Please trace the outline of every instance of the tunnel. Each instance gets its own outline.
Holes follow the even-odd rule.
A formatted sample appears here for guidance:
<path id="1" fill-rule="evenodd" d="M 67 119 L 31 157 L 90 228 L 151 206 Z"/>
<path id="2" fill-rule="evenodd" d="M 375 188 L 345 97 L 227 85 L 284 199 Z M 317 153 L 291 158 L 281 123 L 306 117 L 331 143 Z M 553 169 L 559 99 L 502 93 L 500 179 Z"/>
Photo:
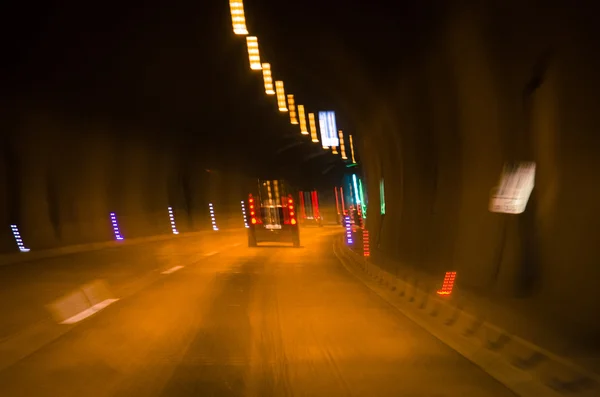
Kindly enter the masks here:
<path id="1" fill-rule="evenodd" d="M 598 264 L 595 203 L 600 201 L 596 178 L 600 140 L 596 109 L 600 106 L 595 8 L 592 2 L 436 1 L 386 3 L 235 1 L 189 2 L 106 5 L 92 9 L 90 5 L 67 1 L 44 4 L 34 11 L 15 2 L 8 11 L 3 36 L 6 59 L 0 116 L 0 282 L 5 319 L 0 324 L 0 393 L 51 396 L 50 384 L 65 395 L 80 395 L 88 384 L 96 388 L 92 395 L 289 395 L 310 391 L 320 395 L 435 395 L 436 390 L 412 384 L 383 388 L 395 375 L 381 363 L 424 353 L 396 343 L 434 345 L 412 325 L 399 325 L 372 301 L 377 287 L 359 288 L 335 258 L 342 250 L 345 221 L 333 194 L 355 176 L 363 183 L 365 220 L 358 242 L 370 241 L 369 259 L 362 248 L 342 254 L 398 294 L 396 279 L 428 292 L 440 302 L 470 313 L 511 341 L 523 340 L 545 360 L 587 375 L 552 375 L 553 396 L 575 390 L 590 396 L 600 390 Z M 301 250 L 246 248 L 252 196 L 259 180 L 286 180 L 293 191 L 318 192 L 325 228 L 300 225 Z M 258 37 L 261 62 L 271 62 L 274 80 L 284 80 L 286 92 L 318 119 L 318 111 L 333 110 L 345 144 L 343 157 L 313 139 L 277 107 L 277 95 L 265 95 L 264 72 L 250 69 L 246 35 L 232 31 L 233 8 L 242 7 L 248 34 Z M 516 214 L 490 212 L 490 200 L 508 162 L 533 162 L 536 182 L 524 212 Z M 87 309 L 101 312 L 77 325 L 56 326 L 58 305 L 85 285 L 111 294 L 114 307 Z M 546 388 L 526 389 L 495 367 L 478 361 L 438 335 L 441 325 L 431 333 L 520 396 L 545 395 Z M 466 368 L 458 377 L 478 379 L 466 390 L 455 379 L 443 395 L 506 395 Z M 433 362 L 431 375 L 445 380 L 447 367 L 462 368 L 462 361 L 446 352 L 442 361 L 402 361 L 413 368 Z M 434 296 L 449 271 L 457 277 L 452 297 Z M 367 354 L 359 336 L 349 337 L 354 328 L 363 330 L 376 357 Z M 216 363 L 232 351 L 236 350 L 235 363 Z M 151 348 L 144 350 L 141 339 L 125 345 L 136 331 Z M 116 354 L 99 354 L 101 344 L 110 344 Z M 273 359 L 258 369 L 250 357 Z M 198 284 L 196 288 L 180 275 L 188 270 Z M 307 343 L 306 350 L 284 350 L 294 343 Z M 135 304 L 157 311 L 145 318 Z M 72 358 L 63 356 L 50 345 L 57 342 Z M 130 383 L 115 380 L 136 369 Z M 424 385 L 433 381 L 417 370 L 417 377 Z M 306 375 L 324 365 L 326 375 Z M 344 342 L 358 350 L 343 350 Z M 28 373 L 38 380 L 28 385 Z"/>

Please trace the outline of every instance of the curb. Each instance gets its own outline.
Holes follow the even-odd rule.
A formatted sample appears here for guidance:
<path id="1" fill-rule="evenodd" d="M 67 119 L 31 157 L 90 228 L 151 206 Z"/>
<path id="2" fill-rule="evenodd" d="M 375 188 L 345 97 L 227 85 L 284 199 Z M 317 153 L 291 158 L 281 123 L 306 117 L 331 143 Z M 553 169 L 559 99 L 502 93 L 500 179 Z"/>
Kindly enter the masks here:
<path id="1" fill-rule="evenodd" d="M 345 267 L 372 290 L 411 320 L 479 367 L 521 397 L 562 397 L 566 396 L 589 397 L 600 397 L 600 376 L 499 328 L 475 315 L 466 312 L 459 306 L 383 270 L 351 250 L 339 239 L 334 244 L 334 253 Z"/>
<path id="2" fill-rule="evenodd" d="M 44 250 L 22 253 L 4 254 L 0 255 L 0 266 L 9 265 L 26 262 L 50 258 L 71 254 L 96 251 L 108 248 L 115 248 L 128 246 L 132 246 L 148 242 L 162 241 L 173 239 L 198 236 L 204 234 L 211 234 L 216 232 L 210 230 L 204 230 L 177 234 L 179 235 L 166 234 L 128 239 L 123 241 L 109 241 L 87 244 L 74 245 Z M 225 233 L 246 230 L 243 228 L 235 228 L 231 229 L 224 229 L 218 233 Z"/>

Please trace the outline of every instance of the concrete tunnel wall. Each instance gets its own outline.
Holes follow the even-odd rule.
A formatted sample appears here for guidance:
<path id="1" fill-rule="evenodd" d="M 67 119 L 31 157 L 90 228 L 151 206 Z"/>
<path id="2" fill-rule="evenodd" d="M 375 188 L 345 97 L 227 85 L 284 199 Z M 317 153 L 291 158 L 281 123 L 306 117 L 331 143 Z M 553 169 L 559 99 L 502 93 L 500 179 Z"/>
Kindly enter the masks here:
<path id="1" fill-rule="evenodd" d="M 368 193 L 368 223 L 375 249 L 405 266 L 411 266 L 442 277 L 444 271 L 457 270 L 457 284 L 485 295 L 512 302 L 514 309 L 565 335 L 590 341 L 600 332 L 597 291 L 600 274 L 598 259 L 600 213 L 597 209 L 600 193 L 597 177 L 600 164 L 600 121 L 598 117 L 600 84 L 597 74 L 600 64 L 591 30 L 594 22 L 585 8 L 537 7 L 507 2 L 497 6 L 454 10 L 445 20 L 444 26 L 413 60 L 399 68 L 393 91 L 361 125 L 358 151 L 362 159 Z M 494 214 L 488 211 L 490 190 L 497 184 L 504 162 L 510 160 L 532 160 L 537 163 L 536 186 L 525 213 L 517 216 Z M 381 217 L 379 205 L 379 180 L 385 179 L 386 216 Z M 507 229 L 505 249 L 500 253 L 503 220 Z"/>
<path id="2" fill-rule="evenodd" d="M 246 197 L 250 179 L 241 175 L 207 169 L 201 155 L 184 157 L 175 143 L 163 142 L 157 145 L 152 140 L 128 135 L 125 127 L 115 125 L 81 122 L 46 111 L 32 111 L 28 108 L 12 126 L 13 133 L 3 145 L 0 164 L 0 184 L 4 187 L 0 192 L 0 253 L 17 252 L 15 240 L 10 229 L 10 224 L 17 224 L 26 247 L 37 250 L 69 245 L 113 240 L 114 236 L 109 217 L 110 212 L 116 212 L 122 235 L 127 239 L 152 235 L 172 233 L 167 208 L 174 207 L 177 228 L 181 232 L 210 229 L 208 202 L 213 202 L 219 228 L 243 227 L 240 203 Z"/>

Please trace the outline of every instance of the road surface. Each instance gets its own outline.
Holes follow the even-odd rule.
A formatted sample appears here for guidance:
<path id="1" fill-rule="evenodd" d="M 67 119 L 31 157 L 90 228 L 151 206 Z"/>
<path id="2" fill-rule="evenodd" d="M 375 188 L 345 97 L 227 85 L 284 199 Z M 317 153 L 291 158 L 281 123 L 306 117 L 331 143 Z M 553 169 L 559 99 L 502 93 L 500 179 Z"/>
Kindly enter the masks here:
<path id="1" fill-rule="evenodd" d="M 247 248 L 243 233 L 233 234 L 218 243 L 199 245 L 188 237 L 169 243 L 168 255 L 150 258 L 147 250 L 134 249 L 120 255 L 120 265 L 97 263 L 99 277 L 115 284 L 107 275 L 119 268 L 138 269 L 143 275 L 153 271 L 153 277 L 127 292 L 121 287 L 115 289 L 120 300 L 70 328 L 32 353 L 0 371 L 0 396 L 53 396 L 162 396 L 166 397 L 189 396 L 301 396 L 434 397 L 439 396 L 506 397 L 515 395 L 481 370 L 400 314 L 346 271 L 332 252 L 333 238 L 339 238 L 341 227 L 303 229 L 301 249 L 278 246 Z M 63 267 L 76 266 L 72 261 L 60 267 L 61 259 L 53 259 L 60 272 L 45 272 L 44 279 L 30 280 L 17 276 L 23 267 L 3 271 L 12 274 L 13 289 L 22 295 L 28 287 L 31 295 L 44 295 L 44 285 L 51 289 L 73 276 Z M 34 299 L 14 302 L 15 312 L 30 310 L 24 306 L 40 303 Z M 90 253 L 88 257 L 108 259 L 100 253 Z M 90 278 L 94 270 L 88 267 L 85 272 Z M 136 279 L 129 271 L 127 277 Z"/>

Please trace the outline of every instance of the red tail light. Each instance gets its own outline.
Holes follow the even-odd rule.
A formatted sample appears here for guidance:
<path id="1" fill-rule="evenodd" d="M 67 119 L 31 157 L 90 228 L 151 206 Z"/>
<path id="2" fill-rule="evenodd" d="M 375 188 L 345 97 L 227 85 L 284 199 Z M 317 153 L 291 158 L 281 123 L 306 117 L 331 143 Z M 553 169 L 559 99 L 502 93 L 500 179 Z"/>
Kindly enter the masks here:
<path id="1" fill-rule="evenodd" d="M 291 195 L 289 195 L 287 208 L 289 216 L 290 222 L 293 226 L 297 224 L 296 213 L 293 199 Z"/>
<path id="2" fill-rule="evenodd" d="M 302 218 L 306 219 L 306 211 L 304 199 L 304 192 L 300 191 L 299 194 L 299 202 L 300 214 Z"/>
<path id="3" fill-rule="evenodd" d="M 251 218 L 251 224 L 254 225 L 262 223 L 260 217 L 260 215 L 259 208 L 256 208 L 256 204 L 254 199 L 252 195 L 250 193 L 248 203 L 249 201 L 249 210 Z"/>
<path id="4" fill-rule="evenodd" d="M 318 194 L 316 190 L 312 192 L 311 193 L 313 205 L 313 215 L 315 219 L 319 219 L 320 217 L 318 201 Z"/>

